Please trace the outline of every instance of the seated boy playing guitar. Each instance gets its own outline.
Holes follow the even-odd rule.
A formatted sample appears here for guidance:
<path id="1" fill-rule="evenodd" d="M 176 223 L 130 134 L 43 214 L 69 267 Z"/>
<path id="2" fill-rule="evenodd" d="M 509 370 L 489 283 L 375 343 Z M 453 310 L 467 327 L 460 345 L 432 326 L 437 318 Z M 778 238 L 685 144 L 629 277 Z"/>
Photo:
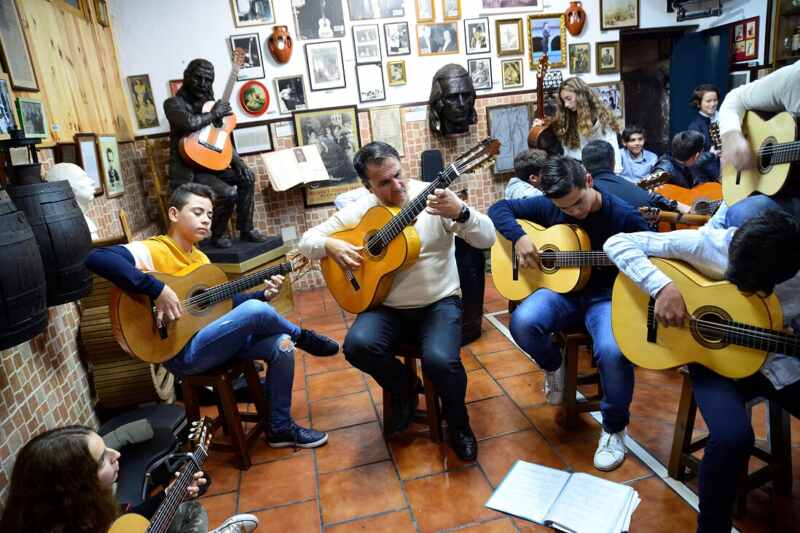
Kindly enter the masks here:
<path id="1" fill-rule="evenodd" d="M 283 276 L 272 276 L 264 291 L 234 296 L 234 308 L 223 316 L 201 328 L 175 356 L 165 363 L 166 368 L 177 375 L 198 374 L 223 364 L 233 358 L 260 359 L 268 362 L 267 387 L 271 408 L 269 446 L 274 447 L 295 447 L 312 448 L 323 445 L 327 440 L 327 434 L 298 426 L 291 418 L 291 398 L 294 370 L 294 350 L 296 346 L 315 356 L 329 356 L 337 353 L 340 347 L 334 340 L 298 326 L 283 318 L 267 301 L 277 293 L 283 280 Z M 178 187 L 171 196 L 168 213 L 170 224 L 167 234 L 124 245 L 118 245 L 94 250 L 87 259 L 87 268 L 108 279 L 125 291 L 147 295 L 151 298 L 156 309 L 156 319 L 160 327 L 166 321 L 179 320 L 183 311 L 180 300 L 170 287 L 145 271 L 153 271 L 180 276 L 197 265 L 209 263 L 209 258 L 194 245 L 210 234 L 214 193 L 207 185 L 188 183 Z"/>

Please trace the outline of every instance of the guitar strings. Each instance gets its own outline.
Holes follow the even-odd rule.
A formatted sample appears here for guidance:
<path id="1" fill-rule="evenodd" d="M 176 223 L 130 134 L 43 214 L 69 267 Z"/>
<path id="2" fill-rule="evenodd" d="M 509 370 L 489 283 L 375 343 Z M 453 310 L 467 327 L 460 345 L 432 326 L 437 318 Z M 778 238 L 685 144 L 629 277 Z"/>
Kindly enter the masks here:
<path id="1" fill-rule="evenodd" d="M 155 530 L 157 528 L 166 528 L 172 521 L 178 506 L 175 504 L 183 500 L 187 488 L 194 476 L 196 466 L 194 462 L 190 461 L 180 476 L 170 489 L 164 500 L 149 525 L 147 531 Z M 207 454 L 201 446 L 195 453 L 197 457 L 197 463 L 201 465 L 205 461 Z"/>
<path id="2" fill-rule="evenodd" d="M 217 297 L 224 299 L 250 286 L 258 285 L 261 279 L 266 279 L 288 268 L 288 272 L 294 270 L 289 262 L 285 264 L 277 265 L 264 270 L 243 276 L 236 280 L 212 287 L 200 294 L 186 299 L 181 302 L 187 309 L 191 307 L 197 306 L 209 303 Z"/>

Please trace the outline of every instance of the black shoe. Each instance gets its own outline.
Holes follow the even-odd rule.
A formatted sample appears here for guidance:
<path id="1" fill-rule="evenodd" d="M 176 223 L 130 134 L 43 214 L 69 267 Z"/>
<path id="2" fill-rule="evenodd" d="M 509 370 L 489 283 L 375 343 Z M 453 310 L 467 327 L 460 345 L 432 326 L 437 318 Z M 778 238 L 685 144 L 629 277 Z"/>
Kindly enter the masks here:
<path id="1" fill-rule="evenodd" d="M 471 429 L 467 426 L 466 428 L 462 429 L 453 430 L 450 435 L 450 444 L 453 450 L 462 461 L 475 461 L 478 453 L 478 446 L 477 441 Z"/>
<path id="2" fill-rule="evenodd" d="M 212 246 L 224 249 L 232 247 L 232 242 L 230 238 L 225 235 L 218 237 L 212 237 L 210 241 Z"/>
<path id="3" fill-rule="evenodd" d="M 339 351 L 339 344 L 335 341 L 327 336 L 321 335 L 311 330 L 303 329 L 295 342 L 295 346 L 315 356 L 323 357 L 336 355 Z"/>
<path id="4" fill-rule="evenodd" d="M 242 241 L 255 242 L 264 242 L 270 237 L 257 229 L 252 229 L 252 230 L 240 232 L 240 238 Z"/>
<path id="5" fill-rule="evenodd" d="M 413 420 L 418 404 L 419 395 L 415 392 L 409 395 L 404 395 L 392 394 L 392 425 L 390 429 L 391 434 L 400 433 L 406 430 L 410 425 Z"/>
<path id="6" fill-rule="evenodd" d="M 328 434 L 308 428 L 304 428 L 292 422 L 292 426 L 288 429 L 279 433 L 271 433 L 268 439 L 269 447 L 276 448 L 292 447 L 303 448 L 315 448 L 321 446 L 327 442 L 328 438 Z"/>

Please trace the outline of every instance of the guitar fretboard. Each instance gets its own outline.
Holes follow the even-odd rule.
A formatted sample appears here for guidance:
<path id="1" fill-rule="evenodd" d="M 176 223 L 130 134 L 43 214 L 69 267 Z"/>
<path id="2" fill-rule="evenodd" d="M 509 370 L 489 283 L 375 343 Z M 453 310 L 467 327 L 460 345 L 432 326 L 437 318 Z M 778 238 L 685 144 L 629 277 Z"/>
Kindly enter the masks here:
<path id="1" fill-rule="evenodd" d="M 540 265 L 547 267 L 561 268 L 566 267 L 597 266 L 612 266 L 614 264 L 603 251 L 565 251 L 561 252 L 549 251 L 542 251 L 540 254 Z"/>
<path id="2" fill-rule="evenodd" d="M 800 141 L 795 141 L 791 142 L 783 143 L 765 146 L 758 151 L 759 159 L 767 166 L 777 164 L 791 163 L 800 160 Z"/>
<path id="3" fill-rule="evenodd" d="M 174 517 L 178 507 L 183 501 L 186 496 L 187 489 L 194 477 L 194 474 L 199 471 L 198 465 L 202 466 L 207 457 L 207 452 L 203 447 L 199 447 L 194 453 L 195 461 L 189 461 L 179 477 L 169 489 L 163 502 L 154 515 L 146 531 L 148 533 L 162 533 L 168 530 Z"/>
<path id="4" fill-rule="evenodd" d="M 205 291 L 182 302 L 186 308 L 203 308 L 220 302 L 226 300 L 243 291 L 256 286 L 264 282 L 264 280 L 278 274 L 284 275 L 290 273 L 293 269 L 292 263 L 286 262 L 247 275 L 230 282 L 224 283 L 205 290 Z"/>

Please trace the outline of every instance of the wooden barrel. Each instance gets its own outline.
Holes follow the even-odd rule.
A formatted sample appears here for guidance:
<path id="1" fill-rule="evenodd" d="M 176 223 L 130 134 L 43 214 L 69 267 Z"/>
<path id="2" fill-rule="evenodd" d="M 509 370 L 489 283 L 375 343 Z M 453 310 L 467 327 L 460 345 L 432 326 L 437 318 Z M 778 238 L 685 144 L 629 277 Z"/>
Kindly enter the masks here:
<path id="1" fill-rule="evenodd" d="M 38 243 L 45 270 L 47 285 L 47 305 L 52 306 L 77 300 L 90 292 L 92 284 L 92 277 L 85 265 L 86 258 L 91 249 L 91 236 L 83 214 L 75 199 L 71 186 L 66 180 L 8 187 L 9 195 L 19 209 L 25 213 Z"/>
<path id="2" fill-rule="evenodd" d="M 24 214 L 16 208 L 5 191 L 0 190 L 0 350 L 11 347 L 26 341 L 43 331 L 47 324 L 46 288 L 44 267 L 33 231 Z"/>

